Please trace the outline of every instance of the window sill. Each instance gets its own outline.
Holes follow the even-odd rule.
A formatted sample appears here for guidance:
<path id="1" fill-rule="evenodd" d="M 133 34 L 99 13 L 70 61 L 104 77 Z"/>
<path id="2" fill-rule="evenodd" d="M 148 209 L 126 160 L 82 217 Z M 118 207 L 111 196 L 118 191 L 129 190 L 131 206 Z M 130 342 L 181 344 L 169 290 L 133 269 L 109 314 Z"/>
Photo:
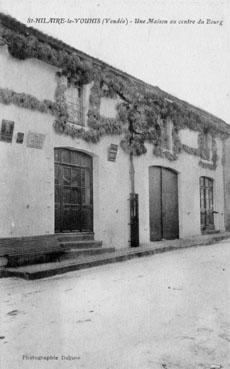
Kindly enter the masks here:
<path id="1" fill-rule="evenodd" d="M 67 121 L 67 124 L 72 127 L 76 127 L 76 126 L 80 128 L 81 126 L 81 128 L 85 128 L 85 125 L 81 123 L 71 121 Z"/>
<path id="2" fill-rule="evenodd" d="M 220 232 L 220 230 L 212 229 L 204 229 L 206 230 L 201 230 L 202 235 L 215 234 L 221 233 Z"/>
<path id="3" fill-rule="evenodd" d="M 164 149 L 162 151 L 164 156 L 165 154 L 166 158 L 168 156 L 174 157 L 175 155 L 173 151 L 174 150 Z"/>
<path id="4" fill-rule="evenodd" d="M 173 154 L 173 150 L 172 149 L 168 149 L 164 148 L 162 149 L 163 153 L 166 153 Z"/>
<path id="5" fill-rule="evenodd" d="M 213 161 L 212 160 L 208 160 L 201 158 L 200 157 L 200 161 L 205 164 L 213 164 Z"/>

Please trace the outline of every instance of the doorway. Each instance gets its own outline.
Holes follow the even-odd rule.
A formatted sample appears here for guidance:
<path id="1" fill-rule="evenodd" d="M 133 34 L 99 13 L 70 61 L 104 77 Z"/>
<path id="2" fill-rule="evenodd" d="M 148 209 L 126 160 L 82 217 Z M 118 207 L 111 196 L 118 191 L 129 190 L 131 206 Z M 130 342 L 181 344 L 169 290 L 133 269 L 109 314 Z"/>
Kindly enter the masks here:
<path id="1" fill-rule="evenodd" d="M 153 166 L 149 168 L 149 188 L 150 232 L 150 241 L 156 241 L 164 239 L 174 239 L 179 238 L 179 225 L 178 202 L 178 176 L 176 172 L 168 168 L 157 166 Z"/>
<path id="2" fill-rule="evenodd" d="M 57 148 L 54 153 L 55 157 L 55 232 L 93 232 L 93 192 L 92 157 L 82 152 L 65 148 Z"/>

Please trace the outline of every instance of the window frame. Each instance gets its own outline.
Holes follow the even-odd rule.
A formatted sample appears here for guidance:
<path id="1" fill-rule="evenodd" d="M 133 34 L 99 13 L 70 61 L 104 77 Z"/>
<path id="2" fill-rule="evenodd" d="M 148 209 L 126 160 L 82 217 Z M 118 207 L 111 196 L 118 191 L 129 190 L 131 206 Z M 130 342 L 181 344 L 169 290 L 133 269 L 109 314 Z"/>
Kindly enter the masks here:
<path id="1" fill-rule="evenodd" d="M 173 123 L 171 120 L 167 119 L 165 120 L 163 120 L 161 124 L 161 133 L 163 137 L 162 147 L 164 151 L 167 151 L 172 152 L 173 148 Z"/>
<path id="2" fill-rule="evenodd" d="M 200 221 L 201 231 L 204 232 L 210 230 L 215 230 L 214 213 L 214 179 L 210 177 L 204 176 L 200 176 L 199 180 L 200 200 Z"/>
<path id="3" fill-rule="evenodd" d="M 203 147 L 202 146 L 201 154 L 201 158 L 202 160 L 211 161 L 212 159 L 213 140 L 213 139 L 212 135 L 208 132 L 204 132 L 202 136 L 202 141 L 201 143 Z"/>
<path id="4" fill-rule="evenodd" d="M 78 85 L 68 84 L 67 87 L 65 94 L 65 100 L 67 108 L 68 118 L 67 122 L 74 125 L 78 125 L 82 127 L 85 127 L 84 113 L 84 96 L 83 85 Z M 79 104 L 69 98 L 68 97 L 68 90 L 70 90 L 71 89 L 77 89 L 79 97 Z M 71 119 L 71 116 L 75 115 L 77 112 L 78 118 L 75 119 L 77 120 Z M 71 111 L 74 114 L 69 115 L 69 110 L 70 106 L 72 108 Z"/>

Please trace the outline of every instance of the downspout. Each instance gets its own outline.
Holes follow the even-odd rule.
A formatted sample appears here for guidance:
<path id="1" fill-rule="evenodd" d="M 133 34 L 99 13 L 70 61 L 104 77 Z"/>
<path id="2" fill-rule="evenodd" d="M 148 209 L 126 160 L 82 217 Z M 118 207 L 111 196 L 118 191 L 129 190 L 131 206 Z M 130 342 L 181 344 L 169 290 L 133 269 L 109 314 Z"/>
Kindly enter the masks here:
<path id="1" fill-rule="evenodd" d="M 139 219 L 138 198 L 138 194 L 135 193 L 135 174 L 134 161 L 132 149 L 132 145 L 134 137 L 133 138 L 134 131 L 133 126 L 133 122 L 131 116 L 129 116 L 129 124 L 130 140 L 129 145 L 130 143 L 130 152 L 129 157 L 130 169 L 129 174 L 130 172 L 130 191 L 131 189 L 130 196 L 130 246 L 133 247 L 138 247 L 139 245 Z"/>
<path id="2" fill-rule="evenodd" d="M 130 165 L 130 185 L 131 193 L 135 194 L 135 171 L 133 159 L 133 154 L 131 151 L 129 155 Z"/>

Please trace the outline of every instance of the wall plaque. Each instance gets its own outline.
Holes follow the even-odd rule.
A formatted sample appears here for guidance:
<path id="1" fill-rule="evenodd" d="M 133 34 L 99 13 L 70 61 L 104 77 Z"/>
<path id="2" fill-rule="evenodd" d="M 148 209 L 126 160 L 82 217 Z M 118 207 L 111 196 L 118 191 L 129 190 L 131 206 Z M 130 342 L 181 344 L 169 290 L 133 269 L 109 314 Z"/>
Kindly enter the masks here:
<path id="1" fill-rule="evenodd" d="M 118 149 L 118 145 L 112 144 L 111 144 L 108 151 L 108 161 L 116 161 L 116 158 Z"/>
<path id="2" fill-rule="evenodd" d="M 27 147 L 35 148 L 40 149 L 44 148 L 43 147 L 44 142 L 45 138 L 45 135 L 43 134 L 38 133 L 29 131 L 28 133 L 27 140 Z"/>
<path id="3" fill-rule="evenodd" d="M 13 133 L 14 127 L 14 121 L 6 120 L 3 119 L 2 122 L 0 136 L 0 140 L 8 143 L 12 142 Z"/>
<path id="4" fill-rule="evenodd" d="M 22 132 L 18 132 L 17 134 L 16 143 L 22 144 L 24 139 L 24 133 Z"/>

